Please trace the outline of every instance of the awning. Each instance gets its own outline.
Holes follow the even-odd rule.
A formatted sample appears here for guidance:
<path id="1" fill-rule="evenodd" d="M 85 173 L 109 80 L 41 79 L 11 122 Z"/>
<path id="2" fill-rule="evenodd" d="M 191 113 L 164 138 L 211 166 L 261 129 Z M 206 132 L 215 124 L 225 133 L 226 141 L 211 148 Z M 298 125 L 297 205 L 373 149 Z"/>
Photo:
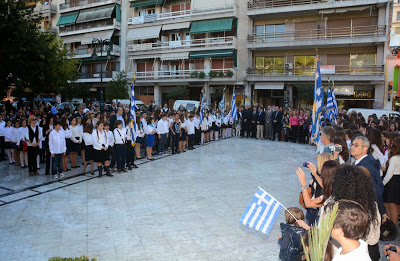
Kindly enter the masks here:
<path id="1" fill-rule="evenodd" d="M 136 1 L 131 3 L 130 6 L 131 8 L 136 7 L 141 7 L 145 6 L 161 4 L 164 1 L 162 0 L 146 0 L 144 1 Z"/>
<path id="2" fill-rule="evenodd" d="M 98 61 L 102 61 L 107 60 L 107 56 L 100 56 L 95 58 L 88 57 L 90 58 L 84 58 L 80 60 L 83 62 Z M 116 57 L 112 56 L 111 57 L 109 60 L 112 60 Z"/>
<path id="3" fill-rule="evenodd" d="M 189 52 L 185 52 L 181 53 L 174 53 L 162 54 L 160 58 L 162 61 L 175 60 L 181 60 L 188 59 L 189 57 Z"/>
<path id="4" fill-rule="evenodd" d="M 111 18 L 115 7 L 115 5 L 114 5 L 106 7 L 92 10 L 82 11 L 81 11 L 76 21 L 76 23 L 81 23 L 95 21 L 100 20 L 107 19 Z"/>
<path id="5" fill-rule="evenodd" d="M 283 90 L 284 88 L 284 82 L 256 82 L 255 84 L 255 88 L 253 89 L 274 90 Z"/>
<path id="6" fill-rule="evenodd" d="M 61 15 L 57 22 L 56 26 L 63 26 L 68 25 L 75 24 L 76 21 L 79 14 L 79 12 L 74 13 L 65 15 Z"/>
<path id="7" fill-rule="evenodd" d="M 198 33 L 217 32 L 226 31 L 230 31 L 232 30 L 233 18 L 224 18 L 220 19 L 206 20 L 192 22 L 191 28 L 190 31 L 191 34 Z"/>
<path id="8" fill-rule="evenodd" d="M 81 42 L 81 44 L 85 45 L 86 44 L 91 44 L 94 38 L 106 40 L 104 39 L 110 39 L 112 36 L 114 32 L 114 30 L 107 30 L 105 31 L 101 31 L 97 32 L 87 33 L 85 34 Z"/>
<path id="9" fill-rule="evenodd" d="M 159 54 L 153 53 L 155 54 L 141 55 L 136 57 L 136 56 L 131 57 L 128 59 L 133 60 L 140 60 L 153 59 L 160 58 L 160 54 Z"/>
<path id="10" fill-rule="evenodd" d="M 82 35 L 74 35 L 62 37 L 61 38 L 63 42 L 64 43 L 68 43 L 81 42 L 84 36 L 84 35 L 80 34 Z"/>
<path id="11" fill-rule="evenodd" d="M 186 22 L 184 23 L 172 24 L 168 24 L 163 26 L 163 31 L 174 30 L 182 29 L 186 29 L 190 27 L 190 22 Z"/>
<path id="12" fill-rule="evenodd" d="M 161 29 L 162 26 L 160 25 L 157 26 L 147 27 L 131 29 L 128 32 L 127 36 L 127 40 L 131 40 L 150 39 L 159 38 L 160 33 Z"/>
<path id="13" fill-rule="evenodd" d="M 233 57 L 234 55 L 234 50 L 211 50 L 209 51 L 196 51 L 190 52 L 190 59 L 198 58 L 213 57 Z"/>

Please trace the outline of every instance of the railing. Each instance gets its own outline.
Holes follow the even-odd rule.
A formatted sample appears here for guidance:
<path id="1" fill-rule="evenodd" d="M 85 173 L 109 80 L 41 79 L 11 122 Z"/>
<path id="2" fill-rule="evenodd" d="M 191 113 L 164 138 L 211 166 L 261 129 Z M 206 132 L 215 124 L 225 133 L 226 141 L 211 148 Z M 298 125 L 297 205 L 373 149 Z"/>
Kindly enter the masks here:
<path id="1" fill-rule="evenodd" d="M 92 72 L 88 73 L 79 73 L 78 77 L 80 78 L 78 79 L 87 79 L 96 78 L 100 79 L 101 77 L 100 72 Z M 103 79 L 106 78 L 112 78 L 113 74 L 112 72 L 103 72 Z"/>
<path id="2" fill-rule="evenodd" d="M 185 10 L 173 12 L 164 13 L 156 14 L 151 14 L 146 16 L 142 16 L 138 17 L 128 18 L 128 25 L 133 25 L 160 21 L 167 20 L 180 19 L 184 19 L 193 17 L 198 16 L 203 16 L 209 14 L 223 13 L 225 12 L 234 11 L 234 5 L 225 6 L 203 9 Z"/>
<path id="3" fill-rule="evenodd" d="M 136 79 L 139 80 L 152 80 L 156 79 L 160 80 L 177 79 L 197 79 L 195 80 L 202 79 L 211 79 L 209 73 L 209 72 L 202 71 L 196 70 L 176 70 L 172 71 L 155 71 L 137 72 L 136 75 Z M 225 75 L 222 77 L 218 75 L 217 75 L 213 78 L 221 78 L 230 79 L 234 76 L 228 76 L 229 72 L 233 72 L 233 75 L 235 73 L 233 68 L 229 68 L 231 69 L 212 69 L 209 71 L 220 72 L 221 72 Z M 200 77 L 198 74 L 202 72 L 205 74 L 204 77 Z"/>
<path id="4" fill-rule="evenodd" d="M 179 48 L 186 48 L 203 47 L 226 46 L 233 46 L 235 39 L 235 37 L 232 36 L 228 37 L 224 37 L 208 38 L 198 39 L 184 40 L 176 41 L 162 42 L 152 43 L 136 44 L 128 45 L 128 52 L 137 52 L 155 50 L 165 50 Z"/>
<path id="5" fill-rule="evenodd" d="M 252 0 L 247 3 L 248 10 L 260 9 L 271 8 L 283 7 L 292 6 L 305 5 L 316 4 L 324 2 L 328 2 L 332 3 L 335 2 L 339 2 L 336 0 L 260 0 Z M 347 0 L 339 0 L 342 1 L 349 1 Z"/>
<path id="6" fill-rule="evenodd" d="M 82 30 L 86 30 L 94 28 L 110 26 L 115 25 L 118 23 L 114 21 L 116 19 L 105 19 L 107 20 L 94 21 L 96 22 L 81 23 L 70 25 L 62 27 L 59 27 L 59 33 L 64 33 L 78 31 Z"/>
<path id="7" fill-rule="evenodd" d="M 92 48 L 83 48 L 81 49 L 76 49 L 68 51 L 68 54 L 79 55 L 85 55 L 94 53 Z M 116 45 L 113 45 L 110 51 L 113 52 L 120 53 L 120 46 Z M 103 49 L 103 53 L 106 53 L 107 51 L 105 47 Z M 97 53 L 100 54 L 100 50 L 97 50 Z M 86 45 L 82 45 L 80 46 L 84 46 Z"/>
<path id="8" fill-rule="evenodd" d="M 253 68 L 247 68 L 247 76 L 250 77 L 280 76 L 307 76 L 315 74 L 315 66 L 297 66 L 290 68 L 283 66 L 274 66 L 272 67 L 259 69 Z M 384 73 L 384 65 L 373 65 L 359 66 L 339 65 L 334 66 L 326 66 L 329 67 L 325 72 L 324 70 L 324 66 L 321 66 L 321 74 L 324 75 L 372 75 L 370 76 L 383 75 Z"/>
<path id="9" fill-rule="evenodd" d="M 48 5 L 39 5 L 34 8 L 34 13 L 40 14 L 43 15 L 48 15 L 50 8 L 51 8 L 51 12 L 52 14 L 56 14 L 57 12 L 57 6 L 53 4 L 52 6 L 51 4 L 51 7 L 47 4 Z"/>
<path id="10" fill-rule="evenodd" d="M 311 40 L 343 38 L 366 37 L 380 36 L 384 36 L 386 32 L 386 25 L 373 25 L 371 26 L 362 26 L 354 27 L 334 28 L 323 29 L 307 30 L 300 30 L 284 32 L 279 32 L 263 34 L 249 34 L 247 39 L 248 43 L 279 42 L 287 41 L 306 40 Z"/>
<path id="11" fill-rule="evenodd" d="M 60 10 L 61 10 L 74 7 L 83 6 L 94 3 L 97 3 L 111 1 L 109 0 L 84 0 L 82 1 L 73 1 L 67 2 L 63 4 L 60 4 Z"/>

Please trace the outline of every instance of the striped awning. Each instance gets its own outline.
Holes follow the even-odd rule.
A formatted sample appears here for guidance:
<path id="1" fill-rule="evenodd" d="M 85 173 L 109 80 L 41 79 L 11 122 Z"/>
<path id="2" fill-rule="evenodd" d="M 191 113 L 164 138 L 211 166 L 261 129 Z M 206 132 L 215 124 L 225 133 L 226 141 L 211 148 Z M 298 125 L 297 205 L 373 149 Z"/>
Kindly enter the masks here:
<path id="1" fill-rule="evenodd" d="M 64 26 L 68 25 L 75 24 L 76 21 L 79 14 L 79 12 L 76 12 L 76 13 L 61 15 L 57 22 L 56 26 Z"/>
<path id="2" fill-rule="evenodd" d="M 214 32 L 231 31 L 232 29 L 233 22 L 233 18 L 219 18 L 221 19 L 217 19 L 198 21 L 192 22 L 191 28 L 190 31 L 191 34 L 200 33 Z"/>
<path id="3" fill-rule="evenodd" d="M 189 52 L 185 52 L 181 53 L 172 53 L 162 54 L 160 57 L 160 58 L 162 61 L 175 60 L 184 60 L 189 58 Z"/>
<path id="4" fill-rule="evenodd" d="M 81 11 L 79 14 L 78 18 L 76 19 L 76 23 L 82 23 L 100 20 L 106 19 L 110 19 L 112 16 L 113 10 L 114 12 L 115 5 L 110 6 L 106 7 L 91 10 Z"/>
<path id="5" fill-rule="evenodd" d="M 163 26 L 163 31 L 174 30 L 182 29 L 186 29 L 190 27 L 190 22 L 184 22 L 184 23 L 168 24 Z"/>
<path id="6" fill-rule="evenodd" d="M 159 37 L 161 30 L 162 25 L 159 25 L 155 26 L 130 29 L 128 32 L 127 36 L 127 40 L 133 40 L 150 39 L 159 38 Z"/>
<path id="7" fill-rule="evenodd" d="M 163 0 L 146 0 L 142 1 L 138 0 L 140 1 L 135 1 L 130 4 L 130 8 L 137 7 L 142 7 L 146 6 L 155 5 L 163 3 Z"/>
<path id="8" fill-rule="evenodd" d="M 61 37 L 61 38 L 63 42 L 64 43 L 68 43 L 81 42 L 82 38 L 83 40 L 84 35 L 80 34 L 81 35 L 74 35 Z"/>
<path id="9" fill-rule="evenodd" d="M 105 40 L 106 39 L 111 39 L 112 36 L 114 32 L 114 30 L 106 30 L 104 31 L 103 31 L 87 33 L 83 36 L 83 38 L 81 42 L 83 44 L 91 44 L 94 38 Z"/>
<path id="10" fill-rule="evenodd" d="M 233 57 L 234 55 L 234 50 L 230 49 L 226 50 L 218 50 L 200 51 L 196 51 L 190 52 L 190 59 L 199 58 L 203 58 L 208 57 L 212 58 L 213 57 Z"/>

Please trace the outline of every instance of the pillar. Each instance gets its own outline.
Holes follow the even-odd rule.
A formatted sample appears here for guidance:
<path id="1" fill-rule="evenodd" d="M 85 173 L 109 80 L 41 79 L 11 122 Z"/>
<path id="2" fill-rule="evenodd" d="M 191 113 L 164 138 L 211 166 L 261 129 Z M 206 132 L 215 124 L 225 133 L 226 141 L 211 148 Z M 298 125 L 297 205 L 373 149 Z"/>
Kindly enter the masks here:
<path id="1" fill-rule="evenodd" d="M 204 97 L 205 103 L 209 106 L 211 106 L 211 97 L 209 83 L 207 82 L 205 82 L 204 91 Z"/>
<path id="2" fill-rule="evenodd" d="M 286 87 L 286 91 L 290 93 L 287 93 L 287 97 L 284 98 L 287 99 L 286 103 L 287 103 L 289 108 L 293 108 L 293 86 L 291 85 L 287 85 Z"/>
<path id="3" fill-rule="evenodd" d="M 384 103 L 384 99 L 385 85 L 383 84 L 379 84 L 375 85 L 375 96 L 374 105 L 374 109 L 383 109 Z"/>
<path id="4" fill-rule="evenodd" d="M 245 105 L 251 105 L 252 101 L 251 88 L 251 84 L 249 82 L 245 82 L 244 84 L 245 92 L 244 90 L 245 98 L 244 96 L 245 101 Z"/>
<path id="5" fill-rule="evenodd" d="M 161 98 L 161 89 L 159 85 L 159 83 L 155 83 L 154 86 L 154 101 L 156 105 L 161 108 L 162 106 L 161 101 L 162 103 Z"/>
<path id="6" fill-rule="evenodd" d="M 211 58 L 206 57 L 205 59 L 204 57 L 204 71 L 206 75 L 207 78 L 208 76 L 208 75 L 212 67 L 211 66 Z"/>

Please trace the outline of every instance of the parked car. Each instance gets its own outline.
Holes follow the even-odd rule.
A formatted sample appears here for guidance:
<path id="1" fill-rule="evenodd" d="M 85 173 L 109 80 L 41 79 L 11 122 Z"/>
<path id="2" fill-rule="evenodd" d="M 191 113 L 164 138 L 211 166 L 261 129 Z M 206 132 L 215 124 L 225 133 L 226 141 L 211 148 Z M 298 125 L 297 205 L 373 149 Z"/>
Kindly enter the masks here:
<path id="1" fill-rule="evenodd" d="M 368 121 L 368 117 L 373 114 L 377 114 L 375 115 L 379 118 L 383 115 L 385 115 L 389 117 L 395 116 L 400 117 L 400 112 L 396 111 L 385 110 L 377 109 L 373 109 L 355 108 L 350 108 L 347 113 L 349 116 L 352 111 L 355 111 L 362 114 L 366 121 Z"/>
<path id="2" fill-rule="evenodd" d="M 135 100 L 136 110 L 137 111 L 147 111 L 149 108 L 149 106 L 145 104 L 140 100 Z M 120 100 L 113 100 L 116 104 L 121 103 L 124 105 L 130 105 L 130 99 L 122 99 Z"/>
<path id="3" fill-rule="evenodd" d="M 69 102 L 65 102 L 58 104 L 56 107 L 56 108 L 59 112 L 59 110 L 64 110 L 66 104 L 68 104 L 70 109 L 71 114 L 75 109 L 75 107 L 73 103 Z"/>
<path id="4" fill-rule="evenodd" d="M 194 110 L 195 107 L 198 108 L 201 106 L 200 101 L 188 100 L 176 100 L 173 107 L 173 110 L 177 111 L 182 104 L 187 111 L 191 111 Z M 205 103 L 205 109 L 208 109 L 208 107 Z"/>

